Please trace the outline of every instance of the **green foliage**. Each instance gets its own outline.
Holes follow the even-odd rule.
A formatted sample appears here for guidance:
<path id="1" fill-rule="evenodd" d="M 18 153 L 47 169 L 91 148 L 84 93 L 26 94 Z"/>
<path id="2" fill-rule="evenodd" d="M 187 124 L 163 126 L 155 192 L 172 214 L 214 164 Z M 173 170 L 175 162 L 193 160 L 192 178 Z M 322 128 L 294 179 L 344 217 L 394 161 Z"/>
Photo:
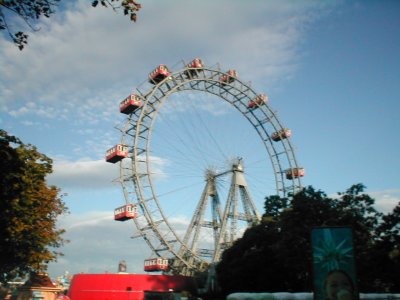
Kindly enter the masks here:
<path id="1" fill-rule="evenodd" d="M 30 29 L 34 31 L 40 30 L 34 27 L 33 22 L 34 22 L 44 16 L 48 18 L 55 13 L 55 9 L 61 0 L 0 0 L 0 30 L 5 30 L 15 45 L 22 51 L 28 42 L 28 35 L 22 31 L 17 31 L 15 32 L 9 24 L 9 20 L 13 20 L 12 17 L 16 16 L 21 18 Z M 99 4 L 104 7 L 110 7 L 115 11 L 122 10 L 124 14 L 129 16 L 131 21 L 136 22 L 137 18 L 136 12 L 141 9 L 141 5 L 132 0 L 103 0 L 97 1 L 92 1 L 92 6 L 95 7 Z M 15 26 L 18 22 L 13 22 Z"/>
<path id="2" fill-rule="evenodd" d="M 21 31 L 13 33 L 6 19 L 10 19 L 13 14 L 18 16 L 23 19 L 28 26 L 33 30 L 36 30 L 32 24 L 32 22 L 38 19 L 43 16 L 48 18 L 52 14 L 54 13 L 54 9 L 57 4 L 60 0 L 0 0 L 0 30 L 6 30 L 8 33 L 11 39 L 18 48 L 22 50 L 27 43 L 28 35 Z"/>
<path id="3" fill-rule="evenodd" d="M 92 1 L 92 7 L 97 7 L 99 3 L 100 5 L 104 7 L 110 7 L 115 11 L 119 10 L 119 9 L 123 10 L 124 15 L 129 15 L 131 21 L 136 22 L 137 18 L 137 16 L 136 12 L 140 10 L 142 5 L 132 0 L 121 0 L 123 1 L 117 0 L 94 0 L 96 1 Z"/>
<path id="4" fill-rule="evenodd" d="M 4 131 L 0 129 L 0 188 L 0 241 L 0 281 L 5 282 L 11 280 L 17 276 L 23 276 L 31 272 L 40 272 L 45 271 L 47 263 L 56 259 L 61 253 L 51 250 L 61 247 L 66 241 L 60 237 L 64 233 L 64 229 L 57 229 L 56 225 L 57 217 L 68 212 L 60 194 L 60 190 L 54 186 L 46 186 L 46 175 L 52 173 L 52 160 L 37 151 L 36 147 L 22 143 L 18 138 L 9 135 Z"/>
<path id="5" fill-rule="evenodd" d="M 397 275 L 400 268 L 400 224 L 400 203 L 391 214 L 384 215 L 376 211 L 373 206 L 375 200 L 363 192 L 365 188 L 362 184 L 355 184 L 344 193 L 338 193 L 338 198 L 329 198 L 323 191 L 317 191 L 311 187 L 307 187 L 297 194 L 291 200 L 274 196 L 267 197 L 265 203 L 265 213 L 261 224 L 247 230 L 242 238 L 236 241 L 233 246 L 223 253 L 221 261 L 217 267 L 218 280 L 224 293 L 241 292 L 279 292 L 283 291 L 294 292 L 308 291 L 312 290 L 311 231 L 313 227 L 326 226 L 352 226 L 354 234 L 354 240 L 360 290 L 364 292 L 400 292 L 400 280 Z"/>

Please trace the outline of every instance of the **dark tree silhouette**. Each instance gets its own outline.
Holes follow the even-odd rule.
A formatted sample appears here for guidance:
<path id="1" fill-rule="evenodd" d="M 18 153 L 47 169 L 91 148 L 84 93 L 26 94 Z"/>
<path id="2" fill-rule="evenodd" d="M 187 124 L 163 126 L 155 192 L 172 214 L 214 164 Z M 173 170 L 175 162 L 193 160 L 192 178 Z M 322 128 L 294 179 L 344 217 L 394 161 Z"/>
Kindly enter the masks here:
<path id="1" fill-rule="evenodd" d="M 40 30 L 35 27 L 35 22 L 42 17 L 49 17 L 56 12 L 56 8 L 61 0 L 0 0 L 0 30 L 6 31 L 9 37 L 20 50 L 24 49 L 28 42 L 28 34 L 23 30 L 15 30 L 14 28 L 18 23 L 14 17 L 18 17 L 23 20 L 30 30 L 35 31 Z M 124 15 L 128 15 L 133 22 L 136 22 L 137 18 L 136 12 L 141 9 L 141 5 L 132 0 L 102 0 L 100 1 L 92 1 L 92 6 L 97 8 L 98 4 L 104 7 L 111 7 L 114 11 L 123 10 Z"/>
<path id="2" fill-rule="evenodd" d="M 137 18 L 137 16 L 136 12 L 141 9 L 141 4 L 138 3 L 132 0 L 125 0 L 121 1 L 117 0 L 105 0 L 101 1 L 97 0 L 92 1 L 92 7 L 97 7 L 99 3 L 100 4 L 104 7 L 111 7 L 114 11 L 123 10 L 124 15 L 128 15 L 129 16 L 131 21 L 136 22 Z"/>
<path id="3" fill-rule="evenodd" d="M 22 143 L 18 138 L 8 135 L 5 131 L 0 130 L 0 241 L 0 282 L 10 281 L 17 277 L 23 277 L 31 272 L 38 273 L 45 271 L 48 262 L 56 260 L 62 253 L 55 251 L 67 241 L 60 236 L 64 233 L 64 229 L 58 229 L 56 225 L 57 217 L 68 212 L 60 194 L 60 190 L 54 186 L 47 186 L 46 175 L 52 172 L 52 162 L 50 158 L 38 152 L 34 146 Z"/>
<path id="4" fill-rule="evenodd" d="M 37 30 L 34 25 L 35 20 L 37 20 L 42 17 L 48 17 L 55 12 L 55 8 L 57 4 L 60 0 L 0 0 L 0 30 L 6 30 L 9 36 L 16 46 L 21 50 L 22 50 L 27 43 L 28 35 L 20 30 L 15 32 L 9 22 L 10 19 L 13 20 L 14 15 L 20 17 L 31 30 L 35 31 Z"/>
<path id="5" fill-rule="evenodd" d="M 396 206 L 392 213 L 385 215 L 375 210 L 373 206 L 375 200 L 363 192 L 365 187 L 361 184 L 356 184 L 343 193 L 338 193 L 338 197 L 330 198 L 324 192 L 308 187 L 294 196 L 292 201 L 276 196 L 267 197 L 265 203 L 265 213 L 261 224 L 247 230 L 242 238 L 236 241 L 232 247 L 224 251 L 221 261 L 217 266 L 217 274 L 219 283 L 225 295 L 234 292 L 300 292 L 312 290 L 311 231 L 313 227 L 326 226 L 348 226 L 353 227 L 356 261 L 360 292 L 400 292 L 400 280 L 398 274 L 400 267 L 400 203 Z"/>

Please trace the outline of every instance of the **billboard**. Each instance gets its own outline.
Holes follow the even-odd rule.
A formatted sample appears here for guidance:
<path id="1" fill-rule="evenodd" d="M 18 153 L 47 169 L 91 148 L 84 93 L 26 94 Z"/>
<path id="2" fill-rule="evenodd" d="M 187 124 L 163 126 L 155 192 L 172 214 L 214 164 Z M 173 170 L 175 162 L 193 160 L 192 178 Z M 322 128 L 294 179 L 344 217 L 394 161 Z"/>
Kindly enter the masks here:
<path id="1" fill-rule="evenodd" d="M 352 230 L 350 227 L 319 227 L 312 229 L 312 234 L 311 239 L 312 241 L 314 300 L 359 300 L 358 294 L 354 252 Z"/>

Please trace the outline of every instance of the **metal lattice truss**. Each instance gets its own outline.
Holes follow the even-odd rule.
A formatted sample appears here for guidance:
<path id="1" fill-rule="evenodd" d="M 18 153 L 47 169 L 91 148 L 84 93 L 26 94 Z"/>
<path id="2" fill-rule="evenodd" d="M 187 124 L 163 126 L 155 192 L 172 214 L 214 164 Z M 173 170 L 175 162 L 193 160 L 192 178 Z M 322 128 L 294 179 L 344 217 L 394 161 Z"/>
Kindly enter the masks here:
<path id="1" fill-rule="evenodd" d="M 171 94 L 194 90 L 215 95 L 235 108 L 253 126 L 264 145 L 274 173 L 277 195 L 285 197 L 302 189 L 299 176 L 287 181 L 285 174 L 286 170 L 298 168 L 293 149 L 288 138 L 278 142 L 271 140 L 271 134 L 284 128 L 267 103 L 252 110 L 248 108 L 248 102 L 257 96 L 256 92 L 247 84 L 238 79 L 230 83 L 220 83 L 220 76 L 227 74 L 218 67 L 188 70 L 183 62 L 184 67 L 156 85 L 146 84 L 136 90 L 143 101 L 143 106 L 128 116 L 122 131 L 122 143 L 129 146 L 130 152 L 129 159 L 124 159 L 120 164 L 120 181 L 122 185 L 126 202 L 137 204 L 141 212 L 140 216 L 134 219 L 139 234 L 147 243 L 155 255 L 169 258 L 172 262 L 172 272 L 189 275 L 196 271 L 206 270 L 210 264 L 218 261 L 223 250 L 231 244 L 236 237 L 237 224 L 238 220 L 246 221 L 249 225 L 259 222 L 260 217 L 251 199 L 244 176 L 240 159 L 227 171 L 232 175 L 230 192 L 223 211 L 215 184 L 219 174 L 207 173 L 206 184 L 185 235 L 179 237 L 163 212 L 157 195 L 151 168 L 151 151 L 152 129 L 156 121 L 159 110 Z M 198 247 L 199 230 L 206 227 L 211 228 L 214 241 L 209 249 Z M 212 211 L 212 220 L 204 220 L 204 210 L 209 206 Z M 239 211 L 239 200 L 241 200 L 243 212 Z"/>

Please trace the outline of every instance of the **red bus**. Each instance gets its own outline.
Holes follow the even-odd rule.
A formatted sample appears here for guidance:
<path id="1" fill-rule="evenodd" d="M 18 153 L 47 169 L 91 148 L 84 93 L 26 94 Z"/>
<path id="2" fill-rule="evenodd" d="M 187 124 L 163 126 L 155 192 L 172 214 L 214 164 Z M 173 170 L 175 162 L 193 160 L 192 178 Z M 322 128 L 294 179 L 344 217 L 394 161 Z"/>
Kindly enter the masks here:
<path id="1" fill-rule="evenodd" d="M 172 295 L 179 295 L 182 291 L 189 292 L 193 295 L 197 295 L 197 289 L 195 279 L 191 277 L 175 275 L 176 276 L 162 275 L 138 274 L 75 274 L 72 278 L 68 293 L 71 300 L 110 300 L 114 299 L 123 300 L 151 300 L 153 296 L 160 296 L 156 299 L 171 299 Z M 160 297 L 164 295 L 166 297 Z"/>

